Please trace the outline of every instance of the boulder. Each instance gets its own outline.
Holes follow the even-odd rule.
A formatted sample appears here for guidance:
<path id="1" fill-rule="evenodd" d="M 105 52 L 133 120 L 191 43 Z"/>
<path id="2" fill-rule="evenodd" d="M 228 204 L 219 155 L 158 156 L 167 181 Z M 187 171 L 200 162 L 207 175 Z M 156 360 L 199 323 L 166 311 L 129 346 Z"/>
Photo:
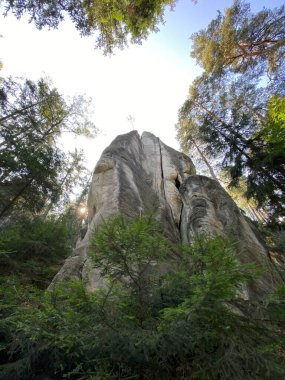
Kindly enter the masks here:
<path id="1" fill-rule="evenodd" d="M 133 218 L 142 214 L 153 212 L 159 220 L 170 242 L 190 244 L 195 235 L 202 233 L 209 235 L 220 235 L 231 238 L 236 242 L 239 254 L 238 259 L 242 262 L 253 262 L 265 268 L 264 275 L 257 281 L 246 288 L 244 297 L 258 296 L 271 291 L 276 284 L 276 274 L 271 264 L 266 250 L 255 234 L 253 230 L 231 198 L 218 182 L 207 177 L 196 174 L 195 168 L 190 158 L 186 155 L 167 146 L 151 133 L 145 132 L 140 136 L 136 130 L 119 136 L 104 150 L 94 170 L 88 197 L 88 228 L 84 238 L 79 240 L 72 256 L 68 258 L 63 266 L 50 285 L 50 289 L 57 283 L 72 278 L 85 280 L 88 289 L 92 290 L 106 287 L 98 270 L 93 268 L 88 257 L 88 248 L 91 234 L 99 225 L 113 215 L 122 214 L 129 218 Z"/>

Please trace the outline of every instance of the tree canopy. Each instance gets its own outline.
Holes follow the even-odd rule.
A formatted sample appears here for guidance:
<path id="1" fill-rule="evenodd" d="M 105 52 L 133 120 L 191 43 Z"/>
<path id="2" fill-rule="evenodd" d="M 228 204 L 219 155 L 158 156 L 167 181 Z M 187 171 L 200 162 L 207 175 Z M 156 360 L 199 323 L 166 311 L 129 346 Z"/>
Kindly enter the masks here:
<path id="1" fill-rule="evenodd" d="M 189 149 L 194 139 L 205 142 L 207 151 L 213 159 L 219 158 L 219 167 L 228 170 L 231 176 L 231 186 L 237 185 L 240 178 L 246 178 L 247 189 L 246 194 L 253 197 L 262 205 L 271 206 L 280 217 L 284 213 L 283 196 L 285 179 L 284 162 L 284 139 L 281 135 L 284 127 L 282 123 L 282 111 L 277 105 L 275 108 L 274 121 L 268 116 L 272 113 L 270 104 L 274 103 L 274 98 L 268 98 L 269 94 L 262 88 L 257 89 L 255 83 L 242 77 L 238 80 L 227 76 L 219 78 L 205 74 L 195 80 L 189 91 L 189 96 L 180 111 L 178 130 L 180 140 L 185 149 Z M 269 104 L 268 114 L 263 115 L 263 109 Z M 277 104 L 282 104 L 285 98 L 278 98 Z"/>
<path id="2" fill-rule="evenodd" d="M 209 24 L 207 28 L 193 35 L 193 46 L 192 55 L 206 71 L 194 81 L 189 90 L 189 95 L 180 110 L 177 127 L 179 140 L 184 150 L 188 151 L 193 145 L 202 144 L 213 165 L 219 170 L 227 170 L 231 177 L 230 186 L 238 186 L 241 179 L 245 185 L 245 193 L 248 198 L 253 197 L 259 206 L 264 207 L 275 221 L 281 220 L 284 215 L 285 151 L 283 110 L 284 102 L 284 67 L 285 60 L 284 39 L 285 7 L 273 9 L 265 9 L 253 15 L 247 2 L 236 0 L 231 8 L 227 8 L 223 14 L 219 12 L 218 17 Z"/>
<path id="3" fill-rule="evenodd" d="M 58 145 L 58 140 L 61 135 L 66 132 L 88 136 L 93 136 L 98 132 L 88 117 L 88 109 L 91 102 L 80 96 L 68 101 L 44 78 L 36 82 L 22 79 L 14 80 L 10 78 L 1 82 L 0 97 L 1 110 L 0 115 L 0 149 L 1 185 L 0 189 L 1 193 L 1 216 L 5 215 L 20 202 L 21 207 L 38 212 L 43 209 L 48 198 L 55 199 L 61 191 L 63 178 L 71 174 L 67 156 Z"/>
<path id="4" fill-rule="evenodd" d="M 264 9 L 256 14 L 252 14 L 250 8 L 250 4 L 240 0 L 235 0 L 233 6 L 225 9 L 224 15 L 219 11 L 217 18 L 211 21 L 207 28 L 196 33 L 192 36 L 193 44 L 193 50 L 191 54 L 204 69 L 206 72 L 221 73 L 225 67 L 229 67 L 236 72 L 243 72 L 250 67 L 263 66 L 267 66 L 268 72 L 275 72 L 282 71 L 281 66 L 284 59 L 285 51 L 285 6 L 273 9 Z"/>
<path id="5" fill-rule="evenodd" d="M 128 45 L 128 41 L 139 43 L 148 36 L 150 32 L 157 31 L 159 23 L 163 22 L 163 17 L 166 6 L 174 6 L 176 0 L 116 0 L 84 1 L 64 0 L 60 1 L 46 0 L 41 1 L 17 0 L 6 0 L 2 2 L 5 14 L 11 12 L 19 18 L 26 13 L 29 15 L 29 20 L 35 24 L 37 28 L 42 29 L 43 27 L 56 28 L 64 19 L 68 15 L 82 36 L 87 36 L 95 33 L 96 42 L 95 47 L 103 49 L 105 54 L 112 53 L 114 48 L 122 48 Z"/>

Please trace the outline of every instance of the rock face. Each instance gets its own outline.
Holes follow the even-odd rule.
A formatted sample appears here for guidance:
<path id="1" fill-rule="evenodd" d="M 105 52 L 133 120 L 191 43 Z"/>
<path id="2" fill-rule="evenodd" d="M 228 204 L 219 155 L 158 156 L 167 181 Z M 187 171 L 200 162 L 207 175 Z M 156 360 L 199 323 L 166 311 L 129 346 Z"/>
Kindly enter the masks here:
<path id="1" fill-rule="evenodd" d="M 181 185 L 180 190 L 183 206 L 181 217 L 181 238 L 184 243 L 190 243 L 194 236 L 201 233 L 224 236 L 233 239 L 236 243 L 239 255 L 238 259 L 243 263 L 254 263 L 260 267 L 264 268 L 264 275 L 244 289 L 244 297 L 249 298 L 262 295 L 273 290 L 276 286 L 278 279 L 277 273 L 274 268 L 263 245 L 232 199 L 219 183 L 207 177 L 199 175 L 192 175 Z"/>
<path id="2" fill-rule="evenodd" d="M 144 132 L 141 137 L 134 131 L 127 134 L 118 136 L 103 153 L 94 170 L 88 198 L 88 210 L 89 220 L 87 233 L 82 240 L 78 242 L 72 256 L 68 258 L 62 268 L 53 280 L 51 286 L 72 277 L 85 279 L 87 288 L 92 289 L 104 288 L 104 283 L 100 277 L 99 272 L 91 267 L 87 253 L 91 233 L 102 222 L 112 215 L 122 214 L 132 218 L 143 213 L 148 213 L 155 210 L 170 241 L 177 242 L 190 243 L 194 236 L 199 233 L 216 234 L 226 236 L 230 235 L 238 242 L 239 258 L 241 262 L 255 262 L 266 268 L 264 276 L 245 290 L 245 297 L 260 295 L 270 291 L 275 285 L 275 273 L 267 256 L 266 251 L 245 219 L 233 201 L 223 188 L 215 181 L 209 178 L 195 174 L 195 168 L 189 157 L 167 146 L 151 133 Z"/>

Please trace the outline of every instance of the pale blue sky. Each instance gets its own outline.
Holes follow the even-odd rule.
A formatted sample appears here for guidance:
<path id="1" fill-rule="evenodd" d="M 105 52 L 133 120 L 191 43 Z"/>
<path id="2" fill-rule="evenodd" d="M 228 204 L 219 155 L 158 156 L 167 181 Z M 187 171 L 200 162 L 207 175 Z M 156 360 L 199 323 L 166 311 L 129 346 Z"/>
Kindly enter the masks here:
<path id="1" fill-rule="evenodd" d="M 9 75 L 17 76 L 23 75 L 35 80 L 44 75 L 48 75 L 61 92 L 69 95 L 83 93 L 93 98 L 94 106 L 94 122 L 103 133 L 92 142 L 81 139 L 74 140 L 67 136 L 64 137 L 64 146 L 70 149 L 75 146 L 84 148 L 89 169 L 93 168 L 103 149 L 119 134 L 128 132 L 132 128 L 126 117 L 131 114 L 135 117 L 134 126 L 140 133 L 145 130 L 154 133 L 166 143 L 178 150 L 179 146 L 176 140 L 174 126 L 177 120 L 177 112 L 187 95 L 188 88 L 192 81 L 201 71 L 190 57 L 191 42 L 189 38 L 191 34 L 205 27 L 216 16 L 217 12 L 232 4 L 231 0 L 199 0 L 196 5 L 190 0 L 179 0 L 173 12 L 166 11 L 165 24 L 160 27 L 160 32 L 152 35 L 139 46 L 131 46 L 123 51 L 117 51 L 113 57 L 106 57 L 99 51 L 93 49 L 94 38 L 81 38 L 71 23 L 67 20 L 61 24 L 58 30 L 45 30 L 39 31 L 25 19 L 17 20 L 12 16 L 0 19 L 0 33 L 3 37 L 0 41 L 0 57 L 5 65 L 1 75 L 5 77 Z M 251 2 L 253 11 L 259 10 L 264 6 L 268 7 L 281 6 L 285 1 L 277 0 L 256 0 Z"/>

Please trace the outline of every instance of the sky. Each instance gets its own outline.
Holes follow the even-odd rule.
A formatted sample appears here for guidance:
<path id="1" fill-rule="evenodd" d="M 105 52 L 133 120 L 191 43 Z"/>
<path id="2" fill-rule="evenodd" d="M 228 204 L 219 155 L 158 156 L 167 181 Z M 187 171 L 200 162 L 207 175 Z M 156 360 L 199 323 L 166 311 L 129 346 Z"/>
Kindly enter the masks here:
<path id="1" fill-rule="evenodd" d="M 191 44 L 190 35 L 204 28 L 217 15 L 217 11 L 232 5 L 232 0 L 198 0 L 196 5 L 190 0 L 178 0 L 174 11 L 167 10 L 165 14 L 165 22 L 158 33 L 154 33 L 141 45 L 132 45 L 122 51 L 118 50 L 110 57 L 104 56 L 102 52 L 94 49 L 94 36 L 81 38 L 72 23 L 67 19 L 55 30 L 38 30 L 24 18 L 17 20 L 11 15 L 6 17 L 0 16 L 0 58 L 4 66 L 0 76 L 22 76 L 35 80 L 48 75 L 61 94 L 70 96 L 82 94 L 92 98 L 94 111 L 92 119 L 101 132 L 93 141 L 64 135 L 62 144 L 65 150 L 72 150 L 76 147 L 84 150 L 87 167 L 92 170 L 103 151 L 117 135 L 128 132 L 134 128 L 140 133 L 148 131 L 156 135 L 165 143 L 178 150 L 180 145 L 176 139 L 175 125 L 178 118 L 178 110 L 186 99 L 189 86 L 195 77 L 201 74 L 201 70 L 190 56 Z M 285 1 L 277 0 L 251 0 L 252 11 L 259 11 L 263 6 L 268 7 L 281 6 Z M 134 119 L 133 125 L 127 120 L 130 114 Z"/>

